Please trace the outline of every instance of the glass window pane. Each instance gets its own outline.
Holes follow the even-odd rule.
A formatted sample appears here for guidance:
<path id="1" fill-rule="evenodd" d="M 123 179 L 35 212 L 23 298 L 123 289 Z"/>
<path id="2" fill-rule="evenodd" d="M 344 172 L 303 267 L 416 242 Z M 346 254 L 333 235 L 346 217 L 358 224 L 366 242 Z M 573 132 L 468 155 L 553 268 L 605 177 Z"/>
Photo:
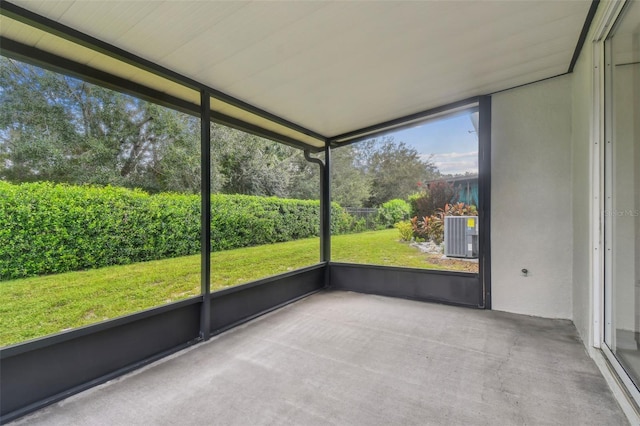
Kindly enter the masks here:
<path id="1" fill-rule="evenodd" d="M 332 198 L 334 202 L 334 236 L 332 240 L 332 261 L 478 273 L 478 166 L 477 107 L 460 112 L 436 118 L 411 128 L 392 132 L 382 137 L 337 148 L 332 151 Z"/>
<path id="2" fill-rule="evenodd" d="M 610 273 L 608 309 L 612 309 L 610 331 L 607 335 L 607 342 L 618 359 L 638 386 L 640 382 L 640 3 L 632 1 L 619 23 L 608 45 L 611 61 L 607 68 L 610 92 L 607 106 L 609 114 L 608 131 L 611 137 L 611 144 L 608 150 L 610 189 L 608 195 L 612 202 L 605 213 L 606 226 L 609 230 L 607 244 L 611 253 L 606 266 Z"/>

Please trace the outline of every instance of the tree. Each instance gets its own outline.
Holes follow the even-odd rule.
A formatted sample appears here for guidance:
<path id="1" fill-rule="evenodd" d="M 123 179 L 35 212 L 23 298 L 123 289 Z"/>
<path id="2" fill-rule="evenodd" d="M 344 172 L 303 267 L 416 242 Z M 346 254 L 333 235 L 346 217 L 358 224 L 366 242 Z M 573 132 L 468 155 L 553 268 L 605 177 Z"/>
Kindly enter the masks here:
<path id="1" fill-rule="evenodd" d="M 0 178 L 17 181 L 51 180 L 66 181 L 73 167 L 67 153 L 80 150 L 81 141 L 73 125 L 71 115 L 67 109 L 56 100 L 56 94 L 65 90 L 64 82 L 58 79 L 51 73 L 38 73 L 34 67 L 21 66 L 19 63 L 0 57 L 0 154 L 3 160 L 0 171 Z"/>
<path id="2" fill-rule="evenodd" d="M 173 190 L 195 192 L 200 186 L 194 182 L 193 174 L 180 176 L 175 160 L 183 155 L 189 166 L 187 170 L 195 171 L 192 156 L 199 145 L 193 131 L 197 119 L 118 92 L 6 58 L 0 58 L 0 153 L 2 160 L 0 178 L 15 181 L 51 180 L 57 182 L 106 184 L 143 188 L 150 191 Z"/>
<path id="3" fill-rule="evenodd" d="M 368 206 L 378 206 L 387 201 L 397 198 L 405 199 L 417 190 L 419 184 L 437 177 L 439 173 L 437 167 L 429 160 L 423 159 L 415 149 L 408 146 L 403 142 L 395 142 L 393 137 L 386 137 L 381 140 L 371 141 L 370 155 L 367 166 L 368 173 L 371 177 L 371 186 L 370 195 L 367 201 Z"/>
<path id="4" fill-rule="evenodd" d="M 270 141 L 242 131 L 214 125 L 215 131 L 211 141 L 213 153 L 212 160 L 222 180 L 220 190 L 225 193 L 230 193 L 269 196 L 288 197 L 289 186 L 294 174 L 293 156 L 297 153 L 303 155 L 301 151 L 276 142 Z"/>
<path id="5" fill-rule="evenodd" d="M 289 180 L 289 185 L 287 190 L 289 198 L 300 199 L 319 199 L 320 195 L 320 171 L 318 165 L 307 161 L 304 157 L 303 151 L 291 148 L 294 152 L 290 160 L 290 166 L 291 176 Z"/>
<path id="6" fill-rule="evenodd" d="M 183 193 L 199 193 L 201 186 L 200 130 L 200 121 L 185 115 L 177 116 L 176 122 L 182 128 L 178 137 L 164 147 L 163 154 L 154 165 L 152 172 L 154 176 L 153 180 L 158 184 L 158 191 L 167 191 Z M 211 188 L 213 192 L 218 192 L 220 179 L 216 168 L 212 168 Z"/>
<path id="7" fill-rule="evenodd" d="M 198 193 L 201 187 L 200 122 L 198 118 L 108 89 L 0 56 L 0 179 L 18 182 L 43 180 L 79 184 L 86 183 L 141 188 L 150 192 L 168 191 Z M 319 176 L 317 166 L 306 161 L 301 150 L 220 125 L 211 124 L 211 191 L 217 192 L 313 199 L 319 196 Z M 416 184 L 440 175 L 433 163 L 420 157 L 415 149 L 387 137 L 345 146 L 333 150 L 332 167 L 332 199 L 344 206 L 357 207 L 365 205 L 376 206 L 395 198 L 405 198 L 416 190 Z"/>
<path id="8" fill-rule="evenodd" d="M 49 180 L 56 182 L 105 184 L 141 188 L 151 192 L 167 191 L 198 193 L 201 187 L 200 122 L 197 118 L 111 90 L 7 58 L 0 58 L 0 178 L 16 182 Z M 300 150 L 217 124 L 211 123 L 211 191 L 219 192 L 288 197 L 318 198 L 318 173 L 304 161 Z"/>
<path id="9" fill-rule="evenodd" d="M 370 196 L 371 180 L 367 174 L 366 163 L 366 159 L 369 152 L 369 147 L 368 143 L 364 142 L 360 144 L 354 144 L 341 147 L 332 150 L 331 175 L 331 184 L 332 200 L 346 207 L 360 207 L 364 205 Z"/>

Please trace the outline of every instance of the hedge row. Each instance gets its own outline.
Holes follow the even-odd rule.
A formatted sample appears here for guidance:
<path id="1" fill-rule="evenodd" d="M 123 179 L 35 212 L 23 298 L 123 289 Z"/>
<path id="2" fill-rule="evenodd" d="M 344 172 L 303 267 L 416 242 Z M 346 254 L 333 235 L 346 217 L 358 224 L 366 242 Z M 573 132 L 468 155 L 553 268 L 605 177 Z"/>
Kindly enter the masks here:
<path id="1" fill-rule="evenodd" d="M 80 186 L 46 183 L 27 183 L 16 185 L 0 181 L 0 280 L 86 269 L 195 254 L 200 251 L 200 197 L 196 195 L 166 194 L 149 195 L 143 191 L 112 187 Z M 319 227 L 319 202 L 238 195 L 217 195 L 212 195 L 211 248 L 215 251 L 290 240 L 318 235 Z M 353 219 L 335 204 L 332 228 L 333 233 L 348 232 L 353 225 Z"/>

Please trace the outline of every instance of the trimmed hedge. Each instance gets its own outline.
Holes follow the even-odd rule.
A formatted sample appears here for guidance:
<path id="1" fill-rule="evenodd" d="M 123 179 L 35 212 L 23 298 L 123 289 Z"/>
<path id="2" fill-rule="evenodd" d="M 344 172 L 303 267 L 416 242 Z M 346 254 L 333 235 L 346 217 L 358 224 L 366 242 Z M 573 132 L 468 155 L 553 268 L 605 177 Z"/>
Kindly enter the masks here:
<path id="1" fill-rule="evenodd" d="M 43 182 L 14 185 L 0 180 L 0 280 L 71 271 L 195 254 L 200 252 L 200 196 L 166 193 L 150 195 L 142 191 L 114 187 L 76 186 Z M 214 251 L 285 241 L 319 235 L 319 202 L 251 196 L 212 194 L 211 247 Z M 347 233 L 353 225 L 353 218 L 335 203 L 332 207 L 334 214 L 332 233 Z"/>

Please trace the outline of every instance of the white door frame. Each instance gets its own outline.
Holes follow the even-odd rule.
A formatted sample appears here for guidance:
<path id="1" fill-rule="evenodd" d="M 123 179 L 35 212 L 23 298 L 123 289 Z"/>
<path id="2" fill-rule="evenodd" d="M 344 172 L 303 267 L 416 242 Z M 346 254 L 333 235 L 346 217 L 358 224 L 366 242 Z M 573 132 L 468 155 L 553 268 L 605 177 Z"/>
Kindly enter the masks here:
<path id="1" fill-rule="evenodd" d="M 640 406 L 640 393 L 610 349 L 605 340 L 613 342 L 616 334 L 612 332 L 611 304 L 613 303 L 611 283 L 611 270 L 606 270 L 605 265 L 612 265 L 612 247 L 608 246 L 611 239 L 611 229 L 606 227 L 606 211 L 612 211 L 612 201 L 609 197 L 605 199 L 606 194 L 611 194 L 612 174 L 612 163 L 606 164 L 612 160 L 611 137 L 611 126 L 604 125 L 612 118 L 605 115 L 612 113 L 604 107 L 611 104 L 611 88 L 605 74 L 609 62 L 605 54 L 605 47 L 612 28 L 625 6 L 627 0 L 613 0 L 605 4 L 605 9 L 593 28 L 593 86 L 591 139 L 592 143 L 591 158 L 592 187 L 591 200 L 591 222 L 592 226 L 590 239 L 592 251 L 592 346 L 601 349 L 620 380 L 634 399 Z"/>

